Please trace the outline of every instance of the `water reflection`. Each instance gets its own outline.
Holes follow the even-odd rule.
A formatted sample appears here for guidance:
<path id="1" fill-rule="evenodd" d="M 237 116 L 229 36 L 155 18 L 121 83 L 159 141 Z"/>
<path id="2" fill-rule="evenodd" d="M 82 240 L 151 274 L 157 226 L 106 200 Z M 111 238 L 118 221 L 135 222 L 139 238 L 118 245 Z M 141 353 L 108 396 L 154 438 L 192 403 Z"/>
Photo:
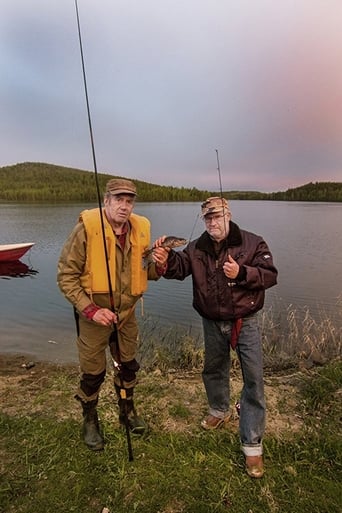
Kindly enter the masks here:
<path id="1" fill-rule="evenodd" d="M 0 262 L 0 277 L 3 279 L 8 279 L 12 278 L 30 276 L 38 274 L 38 271 L 33 269 L 23 262 L 16 260 L 17 261 Z"/>

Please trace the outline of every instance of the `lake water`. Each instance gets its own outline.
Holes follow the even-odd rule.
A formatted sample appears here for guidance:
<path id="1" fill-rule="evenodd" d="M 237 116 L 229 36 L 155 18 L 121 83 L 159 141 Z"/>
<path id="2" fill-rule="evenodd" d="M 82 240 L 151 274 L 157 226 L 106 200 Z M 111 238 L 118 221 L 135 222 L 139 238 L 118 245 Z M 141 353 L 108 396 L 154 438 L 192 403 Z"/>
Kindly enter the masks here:
<path id="1" fill-rule="evenodd" d="M 84 208 L 91 208 L 97 205 L 34 205 L 0 204 L 0 243 L 35 242 L 35 246 L 20 260 L 35 272 L 17 277 L 0 276 L 0 352 L 21 353 L 56 362 L 76 362 L 75 329 L 71 305 L 64 299 L 56 285 L 56 266 L 62 245 L 76 221 L 79 213 Z M 341 240 L 342 204 L 326 203 L 240 201 L 231 201 L 233 220 L 243 228 L 262 235 L 269 245 L 279 272 L 278 285 L 267 291 L 266 306 L 275 309 L 283 316 L 289 306 L 299 311 L 309 308 L 311 315 L 316 318 L 324 311 L 334 320 L 341 319 L 338 302 L 341 298 L 342 272 L 342 244 Z M 201 332 L 201 320 L 192 307 L 191 277 L 182 282 L 161 279 L 157 282 L 150 282 L 148 291 L 144 297 L 144 316 L 164 325 L 175 325 Z M 204 230 L 203 222 L 198 215 L 200 203 L 138 203 L 134 212 L 148 217 L 152 224 L 152 240 L 163 234 L 195 238 Z M 142 313 L 139 305 L 138 314 Z"/>

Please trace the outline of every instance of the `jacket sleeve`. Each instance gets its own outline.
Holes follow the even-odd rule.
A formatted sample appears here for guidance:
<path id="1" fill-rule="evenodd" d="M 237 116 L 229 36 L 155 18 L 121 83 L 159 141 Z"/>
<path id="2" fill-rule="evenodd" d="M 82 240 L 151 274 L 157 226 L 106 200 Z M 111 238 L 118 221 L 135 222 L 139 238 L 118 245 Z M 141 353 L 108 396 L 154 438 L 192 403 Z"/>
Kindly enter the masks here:
<path id="1" fill-rule="evenodd" d="M 183 280 L 192 273 L 191 259 L 189 251 L 189 245 L 182 251 L 176 251 L 172 250 L 170 251 L 167 263 L 167 270 L 163 277 L 167 279 L 176 279 L 181 281 Z"/>
<path id="2" fill-rule="evenodd" d="M 58 263 L 57 276 L 57 283 L 61 291 L 67 300 L 80 312 L 81 312 L 92 303 L 91 299 L 81 286 L 80 278 L 83 272 L 86 260 L 86 235 L 83 223 L 78 223 L 70 234 L 63 247 L 61 253 Z"/>
<path id="3" fill-rule="evenodd" d="M 254 254 L 250 257 L 248 262 L 243 265 L 245 271 L 243 280 L 238 283 L 241 286 L 247 289 L 259 289 L 264 290 L 276 285 L 278 272 L 273 262 L 273 257 L 265 241 L 259 236 L 255 249 Z"/>

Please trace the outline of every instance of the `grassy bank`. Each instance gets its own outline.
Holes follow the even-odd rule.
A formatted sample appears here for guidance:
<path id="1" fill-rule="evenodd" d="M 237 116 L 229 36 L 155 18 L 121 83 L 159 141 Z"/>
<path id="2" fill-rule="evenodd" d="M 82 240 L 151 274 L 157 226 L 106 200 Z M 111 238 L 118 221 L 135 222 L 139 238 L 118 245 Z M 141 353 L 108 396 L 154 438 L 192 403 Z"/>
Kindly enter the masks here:
<path id="1" fill-rule="evenodd" d="M 30 369 L 21 366 L 27 361 L 22 357 L 4 357 L 0 358 L 0 388 L 2 407 L 0 419 L 1 459 L 0 511 L 8 513 L 38 513 L 55 512 L 100 513 L 106 508 L 112 513 L 188 513 L 229 512 L 240 513 L 292 512 L 340 513 L 341 449 L 340 438 L 342 365 L 336 360 L 322 367 L 285 374 L 267 373 L 265 378 L 268 410 L 268 423 L 264 446 L 265 452 L 266 474 L 261 481 L 253 481 L 244 473 L 244 463 L 239 447 L 238 420 L 235 416 L 227 428 L 211 433 L 201 430 L 199 423 L 207 408 L 199 370 L 171 371 L 157 369 L 148 373 L 143 371 L 137 389 L 137 404 L 150 426 L 150 432 L 142 438 L 132 437 L 134 461 L 128 462 L 126 438 L 118 423 L 110 372 L 107 377 L 99 406 L 99 413 L 106 441 L 105 451 L 97 454 L 88 450 L 80 440 L 81 414 L 73 395 L 79 372 L 74 366 L 57 366 L 38 362 Z M 241 387 L 240 371 L 236 366 L 231 379 L 233 399 L 237 398 Z"/>

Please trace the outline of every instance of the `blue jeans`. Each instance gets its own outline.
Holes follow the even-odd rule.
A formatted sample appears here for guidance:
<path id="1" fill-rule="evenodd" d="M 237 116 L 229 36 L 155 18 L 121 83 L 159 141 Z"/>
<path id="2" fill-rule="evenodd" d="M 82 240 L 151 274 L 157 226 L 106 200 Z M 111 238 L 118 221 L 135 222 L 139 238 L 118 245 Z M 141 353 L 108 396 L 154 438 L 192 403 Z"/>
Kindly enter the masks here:
<path id="1" fill-rule="evenodd" d="M 243 454 L 247 456 L 256 456 L 262 454 L 262 442 L 265 426 L 265 404 L 263 374 L 263 365 L 262 344 L 257 314 L 242 319 L 243 320 L 236 350 L 241 365 L 243 384 L 240 400 L 240 415 L 239 428 Z M 232 322 L 226 321 L 213 321 L 202 318 L 205 348 L 205 358 L 202 376 L 209 404 L 209 413 L 217 417 L 222 418 L 229 415 L 230 403 L 229 373 L 230 369 L 230 339 Z"/>

